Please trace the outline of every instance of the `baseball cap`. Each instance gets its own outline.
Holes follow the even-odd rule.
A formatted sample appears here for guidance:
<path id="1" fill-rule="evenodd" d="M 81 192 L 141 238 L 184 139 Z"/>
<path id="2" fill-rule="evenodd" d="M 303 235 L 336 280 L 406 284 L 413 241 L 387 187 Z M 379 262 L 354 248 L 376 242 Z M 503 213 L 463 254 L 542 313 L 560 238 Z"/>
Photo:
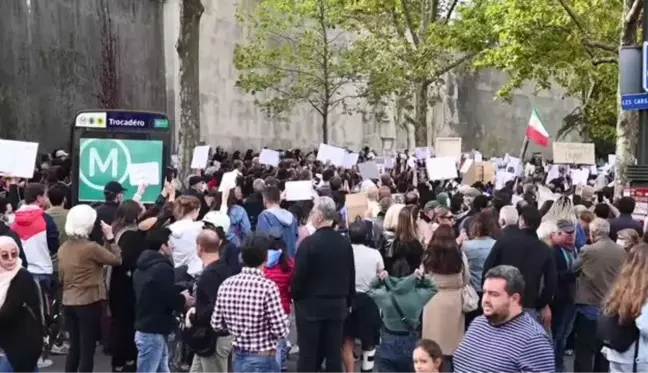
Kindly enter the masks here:
<path id="1" fill-rule="evenodd" d="M 559 230 L 559 231 L 567 233 L 573 233 L 576 229 L 574 222 L 570 220 L 564 219 L 559 219 L 556 224 Z"/>
<path id="2" fill-rule="evenodd" d="M 194 175 L 189 178 L 189 186 L 193 186 L 201 182 L 204 182 L 205 180 L 202 176 L 196 175 Z"/>
<path id="3" fill-rule="evenodd" d="M 70 156 L 63 150 L 57 150 L 55 153 L 55 157 L 58 158 L 62 158 Z"/>
<path id="4" fill-rule="evenodd" d="M 211 226 L 212 227 L 222 227 L 223 231 L 227 233 L 230 227 L 231 222 L 227 214 L 220 211 L 210 211 L 203 217 L 202 221 L 205 227 Z"/>
<path id="5" fill-rule="evenodd" d="M 115 181 L 109 181 L 104 187 L 104 192 L 111 192 L 115 194 L 119 194 L 128 190 L 122 186 L 119 182 Z"/>

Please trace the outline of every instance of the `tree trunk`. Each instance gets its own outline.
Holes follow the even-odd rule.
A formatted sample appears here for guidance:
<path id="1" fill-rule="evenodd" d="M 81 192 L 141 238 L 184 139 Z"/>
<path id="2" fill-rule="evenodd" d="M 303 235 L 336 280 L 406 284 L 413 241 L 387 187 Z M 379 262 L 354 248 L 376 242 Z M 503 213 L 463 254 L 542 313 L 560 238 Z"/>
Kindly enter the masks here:
<path id="1" fill-rule="evenodd" d="M 179 73 L 180 77 L 180 119 L 178 135 L 178 151 L 180 166 L 179 175 L 184 183 L 191 171 L 190 166 L 193 149 L 199 145 L 200 137 L 199 56 L 200 21 L 204 8 L 200 0 L 182 0 L 180 19 L 180 32 L 176 46 L 180 63 Z"/>
<path id="2" fill-rule="evenodd" d="M 321 115 L 322 117 L 322 141 L 325 145 L 329 143 L 328 122 L 328 107 L 325 107 L 326 111 L 323 112 L 325 113 Z"/>
<path id="3" fill-rule="evenodd" d="M 428 92 L 429 84 L 424 82 L 422 83 L 417 83 L 415 90 L 415 139 L 417 146 L 428 146 L 428 128 L 427 124 L 428 116 Z"/>
<path id="4" fill-rule="evenodd" d="M 623 189 L 627 184 L 626 170 L 628 165 L 634 164 L 639 128 L 639 117 L 638 112 L 623 111 L 621 108 L 621 97 L 620 86 L 621 78 L 619 69 L 619 82 L 617 94 L 618 107 L 616 153 L 617 159 L 617 163 L 615 169 L 615 197 L 620 197 Z M 628 16 L 634 2 L 633 0 L 624 0 L 624 10 L 621 22 L 620 47 L 637 45 L 638 23 L 638 17 L 634 19 L 634 24 L 628 23 Z"/>

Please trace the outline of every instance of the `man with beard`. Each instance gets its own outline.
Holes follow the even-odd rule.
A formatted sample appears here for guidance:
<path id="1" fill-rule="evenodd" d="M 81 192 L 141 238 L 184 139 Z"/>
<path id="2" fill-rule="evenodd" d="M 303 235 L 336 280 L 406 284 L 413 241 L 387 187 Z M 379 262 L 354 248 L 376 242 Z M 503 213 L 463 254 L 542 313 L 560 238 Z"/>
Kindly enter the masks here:
<path id="1" fill-rule="evenodd" d="M 523 276 L 516 267 L 505 265 L 500 265 L 489 270 L 485 276 L 482 301 L 483 315 L 476 318 L 471 324 L 463 340 L 454 354 L 454 372 L 554 372 L 554 357 L 551 342 L 541 325 L 531 316 L 523 311 L 522 298 L 525 286 Z"/>

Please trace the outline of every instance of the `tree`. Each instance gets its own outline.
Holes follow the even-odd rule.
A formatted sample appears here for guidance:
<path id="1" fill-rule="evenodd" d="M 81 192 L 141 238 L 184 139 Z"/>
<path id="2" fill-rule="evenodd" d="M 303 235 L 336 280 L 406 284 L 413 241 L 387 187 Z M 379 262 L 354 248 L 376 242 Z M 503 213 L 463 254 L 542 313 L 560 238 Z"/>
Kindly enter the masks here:
<path id="1" fill-rule="evenodd" d="M 356 47 L 363 50 L 362 56 L 372 62 L 363 66 L 367 82 L 366 97 L 372 102 L 396 101 L 397 110 L 403 113 L 404 121 L 415 130 L 416 143 L 427 145 L 428 135 L 428 111 L 437 98 L 433 90 L 443 84 L 442 77 L 448 72 L 460 66 L 489 45 L 490 34 L 481 32 L 482 27 L 478 24 L 471 30 L 464 27 L 461 20 L 454 20 L 458 0 L 357 0 L 348 3 L 349 15 L 355 21 L 349 23 L 360 36 L 356 43 Z M 460 39 L 460 46 L 468 47 L 464 53 L 458 53 L 455 45 Z"/>
<path id="2" fill-rule="evenodd" d="M 349 108 L 353 99 L 358 97 L 356 86 L 359 78 L 357 70 L 361 60 L 351 47 L 353 37 L 339 27 L 345 21 L 344 0 L 265 0 L 257 3 L 251 11 L 239 10 L 239 21 L 251 29 L 252 37 L 247 43 L 236 45 L 234 63 L 240 73 L 237 85 L 255 96 L 255 101 L 270 117 L 281 118 L 290 113 L 299 104 L 307 104 L 321 116 L 322 139 L 325 144 L 329 141 L 329 115 L 339 107 Z"/>
<path id="3" fill-rule="evenodd" d="M 205 9 L 200 0 L 182 0 L 180 19 L 180 32 L 176 45 L 176 49 L 179 57 L 180 65 L 179 71 L 180 75 L 180 119 L 178 137 L 180 172 L 181 180 L 185 180 L 190 171 L 191 159 L 194 148 L 199 145 L 200 137 L 200 109 L 199 84 L 200 80 L 199 67 L 199 57 L 200 19 Z"/>
<path id="4" fill-rule="evenodd" d="M 508 73 L 511 79 L 498 93 L 500 97 L 506 98 L 526 81 L 534 81 L 537 90 L 548 89 L 554 84 L 564 87 L 569 95 L 580 100 L 581 104 L 573 113 L 567 116 L 559 136 L 575 130 L 601 147 L 616 138 L 616 151 L 620 166 L 616 171 L 617 181 L 625 183 L 625 166 L 631 162 L 637 138 L 638 118 L 636 113 L 621 111 L 618 90 L 618 49 L 623 46 L 636 45 L 642 5 L 641 0 L 477 0 L 461 9 L 460 16 L 464 22 L 479 23 L 491 31 L 497 42 L 495 46 L 481 54 L 472 62 L 475 68 L 495 68 Z"/>

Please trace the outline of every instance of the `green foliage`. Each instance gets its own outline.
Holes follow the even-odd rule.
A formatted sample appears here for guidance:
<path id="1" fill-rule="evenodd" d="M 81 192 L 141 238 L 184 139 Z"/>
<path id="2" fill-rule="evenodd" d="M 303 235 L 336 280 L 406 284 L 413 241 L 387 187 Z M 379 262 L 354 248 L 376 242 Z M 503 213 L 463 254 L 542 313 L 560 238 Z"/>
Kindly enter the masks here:
<path id="1" fill-rule="evenodd" d="M 357 94 L 353 88 L 360 77 L 358 70 L 362 57 L 353 50 L 349 34 L 341 27 L 345 21 L 344 0 L 264 0 L 257 3 L 252 11 L 241 9 L 238 16 L 240 22 L 252 32 L 249 41 L 236 47 L 234 62 L 240 73 L 237 85 L 246 91 L 255 95 L 257 104 L 269 114 L 280 117 L 291 112 L 297 104 L 308 103 L 321 115 L 325 142 L 327 138 L 327 117 L 336 107 L 350 104 Z"/>
<path id="2" fill-rule="evenodd" d="M 476 68 L 494 68 L 508 73 L 511 80 L 498 91 L 500 98 L 509 99 L 514 89 L 520 88 L 526 81 L 534 81 L 536 91 L 548 89 L 555 85 L 563 86 L 567 95 L 581 100 L 583 105 L 565 119 L 559 137 L 574 131 L 602 146 L 614 140 L 617 111 L 616 93 L 617 85 L 617 49 L 623 5 L 621 0 L 477 0 L 460 10 L 460 17 L 465 24 L 481 25 L 482 32 L 490 32 L 497 41 L 494 47 L 485 51 L 475 58 L 472 65 Z"/>

